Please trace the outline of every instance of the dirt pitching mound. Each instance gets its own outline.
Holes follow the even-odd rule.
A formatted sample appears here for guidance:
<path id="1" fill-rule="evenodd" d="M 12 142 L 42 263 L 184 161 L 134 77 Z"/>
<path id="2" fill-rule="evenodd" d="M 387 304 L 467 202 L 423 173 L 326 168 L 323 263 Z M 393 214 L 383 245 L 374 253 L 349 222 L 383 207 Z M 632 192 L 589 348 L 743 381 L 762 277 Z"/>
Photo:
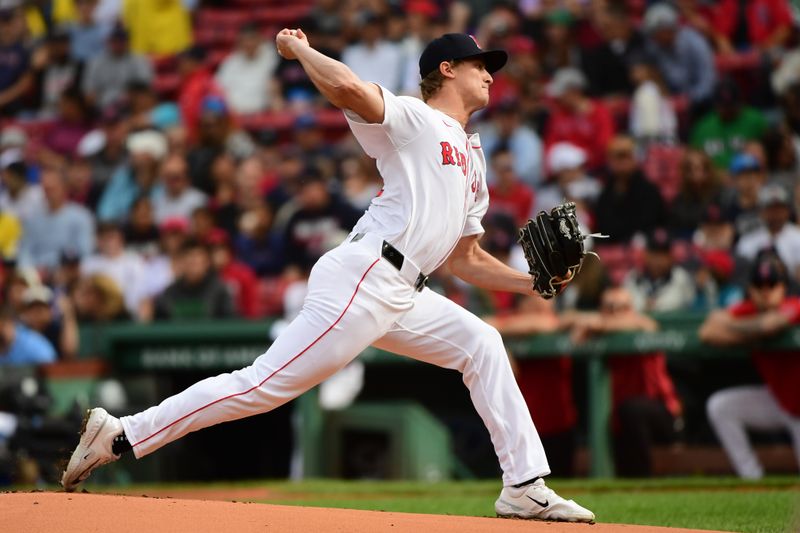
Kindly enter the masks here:
<path id="1" fill-rule="evenodd" d="M 502 532 L 551 533 L 679 533 L 694 530 L 610 524 L 564 524 L 490 518 L 432 515 L 270 505 L 263 504 L 107 495 L 36 492 L 0 494 L 0 514 L 3 531 L 18 533 L 107 533 L 176 533 L 181 532 L 204 533 L 236 532 L 241 533 L 259 532 L 370 533 L 386 532 L 399 533 L 498 533 Z"/>

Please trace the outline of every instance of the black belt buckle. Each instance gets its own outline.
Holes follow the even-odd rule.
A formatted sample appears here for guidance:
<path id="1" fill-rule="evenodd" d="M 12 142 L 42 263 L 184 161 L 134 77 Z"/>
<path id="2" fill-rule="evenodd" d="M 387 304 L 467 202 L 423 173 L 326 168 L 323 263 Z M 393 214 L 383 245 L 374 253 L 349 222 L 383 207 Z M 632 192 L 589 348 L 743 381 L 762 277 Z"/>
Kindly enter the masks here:
<path id="1" fill-rule="evenodd" d="M 420 293 L 427 285 L 429 278 L 429 276 L 420 273 L 416 280 L 414 284 L 414 289 Z"/>

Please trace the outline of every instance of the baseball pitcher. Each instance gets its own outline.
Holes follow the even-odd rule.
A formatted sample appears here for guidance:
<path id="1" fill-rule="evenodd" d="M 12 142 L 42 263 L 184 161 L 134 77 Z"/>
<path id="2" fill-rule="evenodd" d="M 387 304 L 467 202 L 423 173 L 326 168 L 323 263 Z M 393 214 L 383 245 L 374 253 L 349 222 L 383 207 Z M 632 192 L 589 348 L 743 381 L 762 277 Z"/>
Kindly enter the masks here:
<path id="1" fill-rule="evenodd" d="M 303 311 L 250 367 L 204 380 L 142 412 L 117 419 L 101 408 L 89 410 L 79 443 L 62 478 L 62 486 L 70 492 L 96 468 L 132 451 L 138 459 L 195 430 L 269 411 L 293 399 L 340 370 L 369 345 L 460 372 L 475 407 L 487 427 L 503 472 L 503 488 L 494 506 L 498 516 L 593 523 L 595 514 L 572 501 L 563 499 L 546 486 L 543 479 L 550 471 L 541 442 L 511 370 L 499 332 L 457 304 L 426 288 L 427 275 L 446 262 L 454 275 L 485 289 L 554 296 L 579 267 L 583 249 L 572 205 L 531 221 L 520 233 L 531 265 L 531 273 L 518 272 L 489 255 L 477 244 L 489 199 L 485 178 L 486 164 L 479 137 L 464 130 L 471 115 L 488 104 L 492 74 L 506 64 L 507 53 L 499 50 L 484 51 L 468 34 L 447 34 L 430 42 L 419 59 L 422 99 L 395 95 L 380 86 L 359 79 L 349 68 L 312 48 L 302 30 L 283 29 L 276 37 L 277 49 L 285 59 L 298 60 L 322 95 L 344 111 L 351 130 L 367 154 L 376 159 L 385 186 L 342 244 L 325 255 L 312 267 Z"/>

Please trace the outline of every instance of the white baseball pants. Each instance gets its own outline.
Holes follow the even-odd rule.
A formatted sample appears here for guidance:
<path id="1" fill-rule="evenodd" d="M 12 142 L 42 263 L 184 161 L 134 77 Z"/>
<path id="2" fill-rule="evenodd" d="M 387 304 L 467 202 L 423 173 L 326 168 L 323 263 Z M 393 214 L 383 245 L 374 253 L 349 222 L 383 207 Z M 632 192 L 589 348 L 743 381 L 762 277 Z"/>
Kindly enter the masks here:
<path id="1" fill-rule="evenodd" d="M 766 386 L 741 386 L 722 390 L 712 394 L 707 403 L 707 415 L 737 474 L 744 479 L 760 479 L 764 474 L 763 469 L 751 445 L 747 435 L 747 429 L 770 431 L 785 429 L 789 432 L 798 464 L 800 467 L 800 418 L 794 417 L 781 408 Z"/>
<path id="2" fill-rule="evenodd" d="M 347 242 L 326 254 L 313 268 L 309 280 L 307 298 L 299 315 L 251 366 L 204 380 L 144 411 L 120 420 L 136 457 L 140 458 L 189 433 L 212 425 L 269 411 L 300 395 L 341 369 L 370 345 L 443 367 L 461 371 L 475 407 L 488 429 L 501 466 L 505 485 L 517 484 L 550 472 L 542 445 L 512 372 L 501 337 L 495 329 L 453 302 L 427 288 L 418 293 L 380 253 L 380 241 L 366 239 L 353 243 Z"/>

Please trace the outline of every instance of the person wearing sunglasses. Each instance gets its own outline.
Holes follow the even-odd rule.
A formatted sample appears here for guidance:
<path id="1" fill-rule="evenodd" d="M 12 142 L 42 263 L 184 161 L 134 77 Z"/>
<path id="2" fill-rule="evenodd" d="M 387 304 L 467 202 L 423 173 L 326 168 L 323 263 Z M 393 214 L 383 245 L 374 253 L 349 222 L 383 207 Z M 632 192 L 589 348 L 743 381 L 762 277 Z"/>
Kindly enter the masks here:
<path id="1" fill-rule="evenodd" d="M 764 474 L 764 469 L 754 451 L 747 434 L 747 430 L 764 431 L 785 430 L 789 432 L 797 460 L 800 465 L 800 395 L 796 386 L 800 380 L 800 350 L 766 351 L 754 342 L 776 336 L 800 322 L 800 298 L 787 295 L 788 282 L 787 269 L 774 250 L 768 249 L 760 254 L 752 267 L 746 300 L 727 309 L 718 311 L 710 315 L 700 328 L 700 339 L 709 344 L 721 346 L 752 346 L 751 356 L 763 381 L 760 385 L 739 386 L 718 391 L 709 398 L 706 408 L 710 423 L 727 454 L 737 474 L 745 479 L 760 479 Z"/>

